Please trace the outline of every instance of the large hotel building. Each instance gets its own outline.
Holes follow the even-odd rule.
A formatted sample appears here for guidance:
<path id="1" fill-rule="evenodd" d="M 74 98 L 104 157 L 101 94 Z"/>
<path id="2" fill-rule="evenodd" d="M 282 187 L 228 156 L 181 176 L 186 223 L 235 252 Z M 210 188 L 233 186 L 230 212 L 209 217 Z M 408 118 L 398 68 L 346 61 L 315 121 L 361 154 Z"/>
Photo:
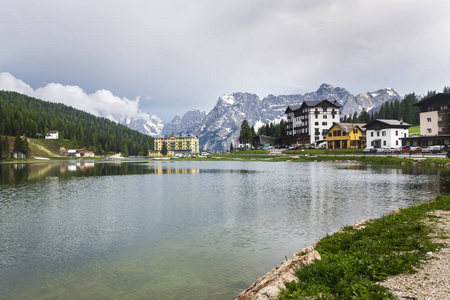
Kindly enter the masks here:
<path id="1" fill-rule="evenodd" d="M 163 144 L 166 143 L 168 152 L 167 155 L 170 156 L 174 156 L 178 154 L 181 155 L 194 155 L 199 154 L 199 137 L 192 135 L 176 135 L 172 134 L 170 135 L 166 135 L 162 137 L 154 137 L 154 150 L 151 155 L 157 156 L 161 156 L 161 151 L 163 148 Z"/>

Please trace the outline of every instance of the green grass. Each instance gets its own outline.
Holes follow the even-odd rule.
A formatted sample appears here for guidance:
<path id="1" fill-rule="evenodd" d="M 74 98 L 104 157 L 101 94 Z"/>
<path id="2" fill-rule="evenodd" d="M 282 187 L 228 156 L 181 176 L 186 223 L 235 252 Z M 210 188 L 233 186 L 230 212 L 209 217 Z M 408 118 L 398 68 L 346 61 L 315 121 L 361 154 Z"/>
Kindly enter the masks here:
<path id="1" fill-rule="evenodd" d="M 415 135 L 418 136 L 420 135 L 420 126 L 413 126 L 409 128 L 409 136 Z"/>
<path id="2" fill-rule="evenodd" d="M 293 155 L 297 154 L 302 155 L 307 154 L 311 155 L 320 154 L 332 155 L 347 154 L 362 153 L 363 149 L 329 149 L 331 150 L 325 149 L 306 149 L 302 150 L 287 150 L 283 151 L 283 154 L 288 154 Z"/>
<path id="3" fill-rule="evenodd" d="M 264 154 L 270 154 L 270 152 L 266 150 L 238 150 L 236 151 L 231 153 L 231 155 L 239 155 L 243 154 L 245 155 Z"/>
<path id="4" fill-rule="evenodd" d="M 426 253 L 438 251 L 441 245 L 432 242 L 429 234 L 434 231 L 430 225 L 426 225 L 424 221 L 428 219 L 427 213 L 436 210 L 450 210 L 450 196 L 438 196 L 435 201 L 403 209 L 398 214 L 386 216 L 373 220 L 362 229 L 356 230 L 349 226 L 344 232 L 331 235 L 326 237 L 320 241 L 316 248 L 321 256 L 321 260 L 316 260 L 314 264 L 303 266 L 296 271 L 297 280 L 287 284 L 285 289 L 279 294 L 279 299 L 317 299 L 396 299 L 385 288 L 375 283 L 384 280 L 388 277 L 403 273 L 414 273 L 415 269 L 428 259 Z"/>

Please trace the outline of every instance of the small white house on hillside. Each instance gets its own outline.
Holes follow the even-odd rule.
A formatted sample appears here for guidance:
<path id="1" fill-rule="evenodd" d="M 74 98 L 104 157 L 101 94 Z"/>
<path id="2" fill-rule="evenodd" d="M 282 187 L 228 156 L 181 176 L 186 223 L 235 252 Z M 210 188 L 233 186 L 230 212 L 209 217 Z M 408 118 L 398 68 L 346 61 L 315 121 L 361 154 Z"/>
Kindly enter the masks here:
<path id="1" fill-rule="evenodd" d="M 45 139 L 59 139 L 59 134 L 57 130 L 51 130 L 46 134 Z"/>

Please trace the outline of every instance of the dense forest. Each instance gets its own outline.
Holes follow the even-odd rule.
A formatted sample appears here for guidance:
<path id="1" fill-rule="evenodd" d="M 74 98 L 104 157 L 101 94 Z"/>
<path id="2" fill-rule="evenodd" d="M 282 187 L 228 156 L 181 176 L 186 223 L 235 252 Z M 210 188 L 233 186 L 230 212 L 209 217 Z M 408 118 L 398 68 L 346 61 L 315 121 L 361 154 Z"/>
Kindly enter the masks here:
<path id="1" fill-rule="evenodd" d="M 121 152 L 123 156 L 144 154 L 148 154 L 148 150 L 153 148 L 153 138 L 149 136 L 130 129 L 123 125 L 114 122 L 105 118 L 97 117 L 93 115 L 63 104 L 44 101 L 14 92 L 0 91 L 0 135 L 11 136 L 25 136 L 31 138 L 35 138 L 40 134 L 43 138 L 49 130 L 58 130 L 60 140 L 66 139 L 71 141 L 71 144 L 78 148 L 89 148 L 94 150 L 96 155 L 100 155 L 115 152 Z"/>

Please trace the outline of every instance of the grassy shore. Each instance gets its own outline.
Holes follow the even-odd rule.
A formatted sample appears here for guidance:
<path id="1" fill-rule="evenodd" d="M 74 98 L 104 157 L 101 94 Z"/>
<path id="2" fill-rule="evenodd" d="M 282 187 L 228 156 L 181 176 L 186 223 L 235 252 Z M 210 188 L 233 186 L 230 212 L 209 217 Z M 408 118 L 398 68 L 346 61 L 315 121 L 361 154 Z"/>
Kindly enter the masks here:
<path id="1" fill-rule="evenodd" d="M 296 155 L 289 156 L 285 155 L 277 155 L 255 154 L 241 151 L 240 153 L 226 154 L 221 154 L 213 155 L 207 158 L 201 160 L 235 160 L 258 161 L 273 161 L 277 162 L 282 161 L 296 162 L 327 161 L 352 161 L 376 164 L 385 165 L 408 165 L 437 166 L 444 166 L 450 163 L 450 159 L 444 158 L 434 158 L 418 159 L 406 157 L 388 156 L 365 156 L 361 155 L 351 156 L 343 154 L 335 153 L 333 155 L 327 154 L 316 155 L 312 154 Z M 192 158 L 189 160 L 200 160 L 197 158 Z"/>
<path id="2" fill-rule="evenodd" d="M 403 273 L 412 273 L 430 258 L 426 253 L 438 251 L 442 245 L 431 242 L 430 233 L 435 231 L 426 221 L 433 217 L 429 213 L 436 210 L 450 210 L 450 196 L 439 196 L 434 201 L 403 209 L 399 213 L 389 215 L 370 221 L 364 228 L 357 230 L 350 226 L 345 228 L 343 232 L 337 233 L 323 238 L 316 247 L 322 258 L 313 264 L 301 267 L 296 272 L 298 280 L 287 284 L 285 289 L 279 294 L 279 299 L 323 299 L 396 299 L 385 288 L 377 284 L 388 277 Z M 447 233 L 440 232 L 441 237 L 448 238 Z"/>

